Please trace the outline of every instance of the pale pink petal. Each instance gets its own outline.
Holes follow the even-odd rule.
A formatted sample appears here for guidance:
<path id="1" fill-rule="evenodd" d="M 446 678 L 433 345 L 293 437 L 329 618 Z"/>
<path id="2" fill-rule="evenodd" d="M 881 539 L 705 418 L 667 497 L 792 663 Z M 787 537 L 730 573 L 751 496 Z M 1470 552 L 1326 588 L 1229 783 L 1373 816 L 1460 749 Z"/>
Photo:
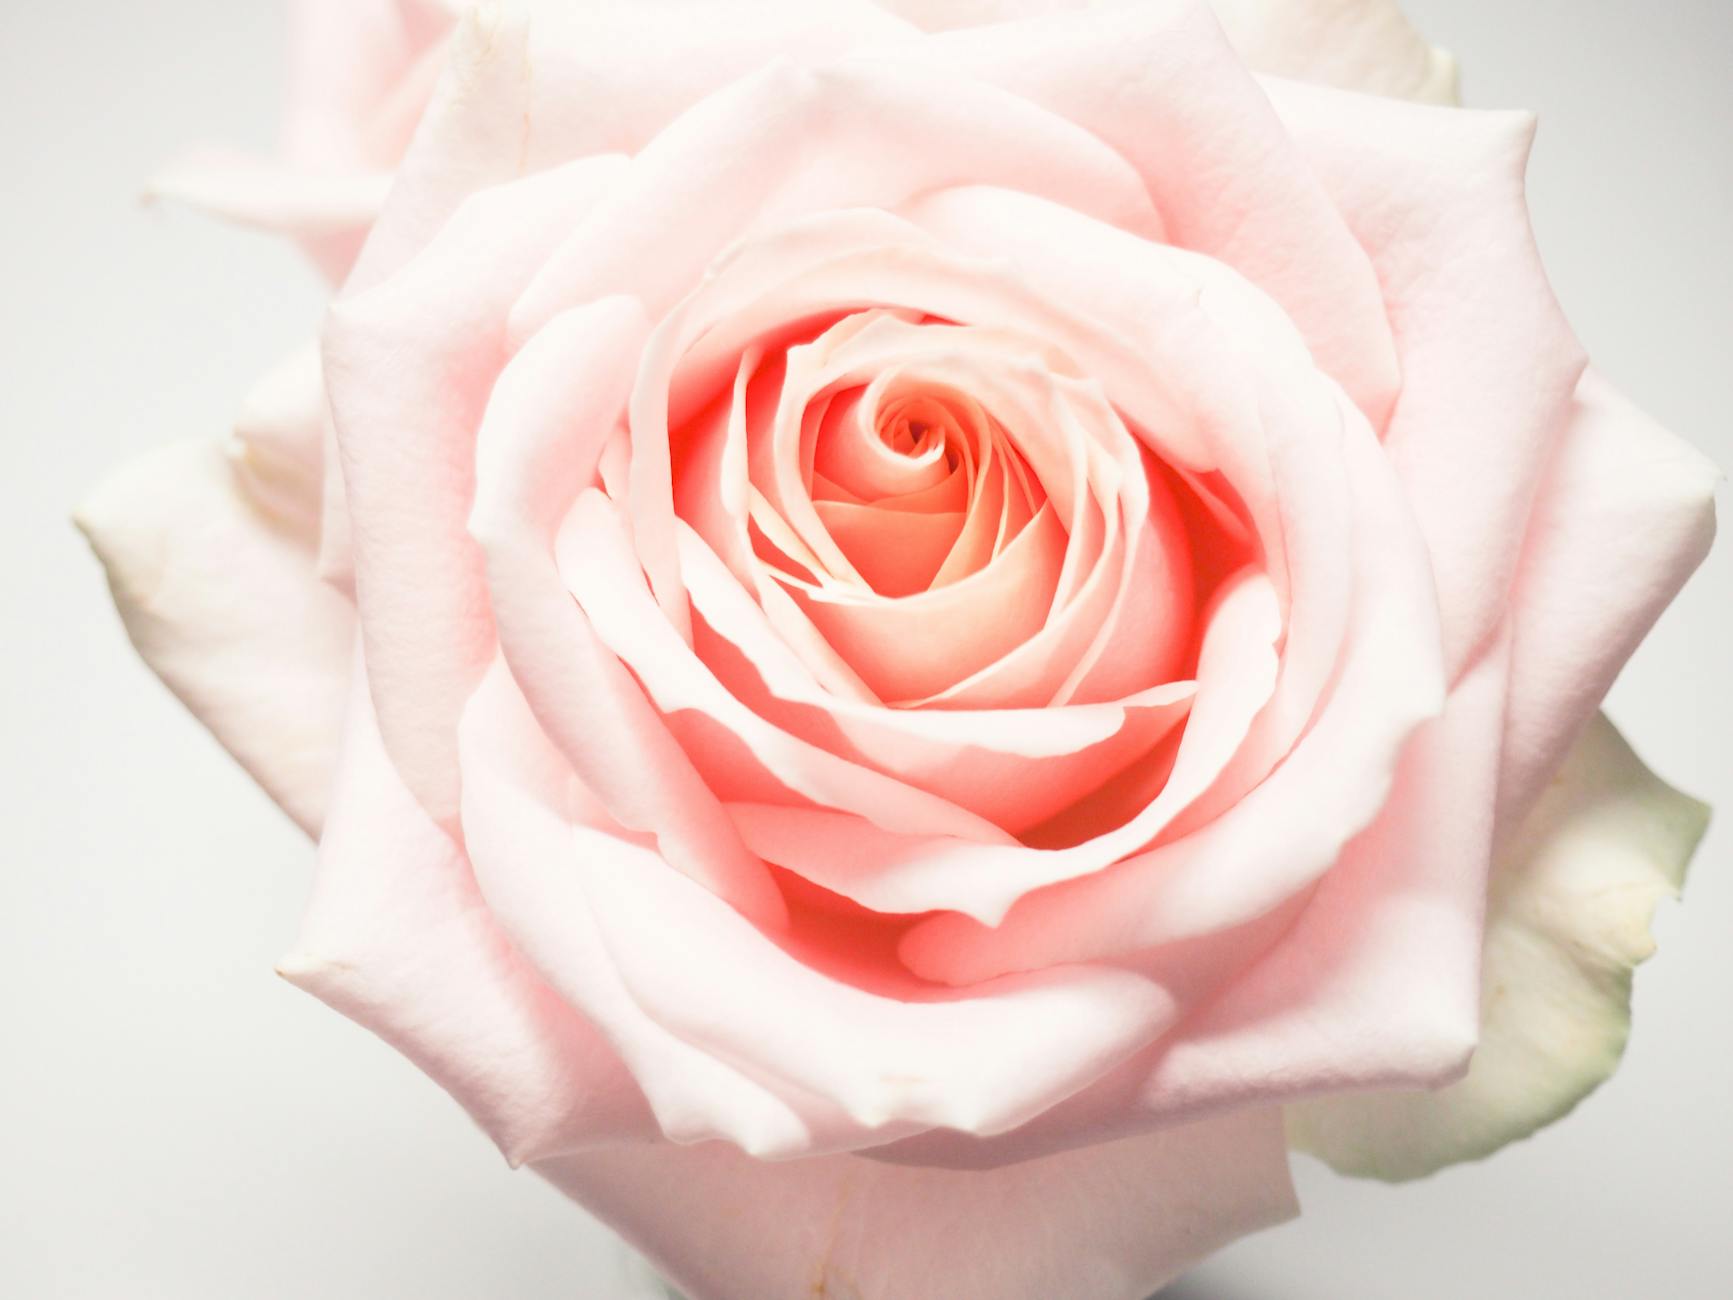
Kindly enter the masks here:
<path id="1" fill-rule="evenodd" d="M 899 15 L 926 31 L 941 31 L 1064 13 L 1074 13 L 1094 7 L 1103 0 L 874 0 L 883 8 Z"/>
<path id="2" fill-rule="evenodd" d="M 284 487 L 279 467 L 254 459 L 247 447 L 200 440 L 164 448 L 115 471 L 82 505 L 75 517 L 107 571 L 111 590 L 132 641 L 146 662 L 297 823 L 315 835 L 324 818 L 349 682 L 355 611 L 346 599 L 318 579 L 314 569 L 315 530 L 309 509 L 285 510 L 280 492 L 265 498 L 248 487 L 264 478 Z"/>
<path id="3" fill-rule="evenodd" d="M 692 1300 L 765 1300 L 769 1297 L 846 1295 L 857 1300 L 1042 1300 L 1087 1295 L 1093 1300 L 1141 1300 L 1202 1258 L 1237 1237 L 1295 1215 L 1278 1117 L 1268 1110 L 1251 1112 L 985 1173 L 904 1168 L 847 1156 L 774 1164 L 752 1161 L 722 1144 L 588 1153 L 538 1165 L 538 1171 L 625 1236 Z"/>
<path id="4" fill-rule="evenodd" d="M 644 1014 L 623 984 L 592 920 L 582 854 L 587 845 L 607 849 L 609 836 L 586 830 L 586 840 L 578 840 L 579 827 L 597 819 L 599 813 L 565 761 L 537 726 L 504 664 L 495 664 L 473 696 L 461 728 L 465 770 L 463 829 L 490 920 L 499 925 L 564 1005 L 592 1023 L 637 1082 L 655 1117 L 652 1133 L 682 1143 L 724 1137 L 756 1156 L 791 1155 L 827 1145 L 844 1124 L 833 1105 L 816 1098 L 793 1104 L 736 1067 L 686 1043 Z M 589 853 L 592 869 L 619 865 L 610 854 Z M 532 894 L 516 886 L 526 877 L 540 887 Z M 659 861 L 652 868 L 660 874 L 674 874 Z"/>
<path id="5" fill-rule="evenodd" d="M 587 212 L 624 166 L 622 159 L 597 158 L 484 191 L 469 200 L 429 247 L 399 275 L 369 290 L 345 294 L 332 308 L 324 335 L 325 372 L 340 451 L 349 513 L 358 523 L 353 539 L 357 594 L 372 686 L 386 745 L 422 805 L 442 824 L 454 825 L 458 798 L 454 731 L 461 705 L 493 654 L 494 637 L 479 553 L 465 530 L 473 489 L 475 432 L 495 377 L 509 356 L 503 322 L 516 293 L 558 238 Z"/>
<path id="6" fill-rule="evenodd" d="M 1174 1045 L 1154 1061 L 1139 1091 L 1146 1107 L 1167 1115 L 1352 1088 L 1434 1085 L 1459 1076 L 1476 1042 L 1482 911 L 1492 847 L 1492 810 L 1499 768 L 1495 739 L 1501 727 L 1509 663 L 1508 639 L 1501 639 L 1460 679 L 1441 716 L 1424 728 L 1403 757 L 1396 784 L 1375 823 L 1353 841 L 1311 895 L 1298 921 L 1264 959 L 1189 1023 Z"/>
<path id="7" fill-rule="evenodd" d="M 1704 457 L 1638 410 L 1592 371 L 1579 386 L 1567 426 L 1541 487 L 1513 592 L 1514 654 L 1500 793 L 1500 819 L 1514 822 L 1529 806 L 1643 637 L 1705 555 L 1716 530 L 1713 493 L 1722 476 Z"/>
<path id="8" fill-rule="evenodd" d="M 1540 477 L 1565 421 L 1585 361 L 1548 285 L 1530 230 L 1523 178 L 1534 124 L 1531 116 L 1422 107 L 1292 84 L 1271 86 L 1279 110 L 1374 262 L 1386 299 L 1404 377 L 1385 441 L 1431 548 L 1444 623 L 1446 662 L 1453 679 L 1493 635 L 1505 608 Z"/>
<path id="9" fill-rule="evenodd" d="M 383 748 L 359 671 L 346 729 L 341 770 L 307 913 L 293 951 L 278 964 L 280 973 L 398 1048 L 466 1107 L 514 1164 L 656 1131 L 642 1095 L 604 1038 L 545 985 L 502 932 L 479 893 L 462 850 L 431 821 L 405 788 Z"/>
<path id="10" fill-rule="evenodd" d="M 288 7 L 288 54 L 280 153 L 270 160 L 227 151 L 200 148 L 154 175 L 145 195 L 185 203 L 218 217 L 294 238 L 334 284 L 343 280 L 382 208 L 394 168 L 405 149 L 444 57 L 443 42 L 454 20 L 456 6 L 440 0 L 292 0 Z"/>
<path id="11" fill-rule="evenodd" d="M 406 148 L 414 120 L 407 115 L 404 90 L 418 87 L 422 104 L 431 87 L 431 69 L 462 5 L 459 0 L 292 0 L 286 5 L 288 61 L 284 87 L 283 153 L 290 163 L 305 169 L 388 172 Z"/>
<path id="12" fill-rule="evenodd" d="M 359 251 L 367 231 L 383 209 L 392 178 L 386 171 L 316 171 L 219 151 L 201 151 L 184 156 L 151 177 L 144 198 L 183 204 L 219 218 L 270 233 L 289 235 L 299 240 L 330 280 L 339 281 Z"/>

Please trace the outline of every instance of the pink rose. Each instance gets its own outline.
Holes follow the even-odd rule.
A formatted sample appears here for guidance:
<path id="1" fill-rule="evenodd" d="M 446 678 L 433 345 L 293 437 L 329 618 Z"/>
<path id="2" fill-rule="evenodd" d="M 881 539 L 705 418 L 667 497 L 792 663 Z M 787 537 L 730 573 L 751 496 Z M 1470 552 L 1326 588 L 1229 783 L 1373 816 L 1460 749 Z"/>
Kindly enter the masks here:
<path id="1" fill-rule="evenodd" d="M 614 1225 L 698 1300 L 799 1297 L 1137 1300 L 1227 1240 L 1292 1214 L 1288 1141 L 1353 1172 L 1404 1178 L 1486 1152 L 1558 1116 L 1613 1068 L 1654 900 L 1678 883 L 1703 811 L 1650 776 L 1595 711 L 1613 676 L 1709 545 L 1713 469 L 1588 372 L 1532 248 L 1521 183 L 1532 121 L 1254 77 L 1243 62 L 1342 86 L 1448 99 L 1454 73 L 1382 2 L 1235 3 L 1195 4 L 792 3 L 490 7 L 464 17 L 381 214 L 330 315 L 319 363 L 303 356 L 261 388 L 233 449 L 175 448 L 115 477 L 82 513 L 140 651 L 322 845 L 313 902 L 284 974 L 398 1046 L 461 1101 L 499 1144 Z"/>

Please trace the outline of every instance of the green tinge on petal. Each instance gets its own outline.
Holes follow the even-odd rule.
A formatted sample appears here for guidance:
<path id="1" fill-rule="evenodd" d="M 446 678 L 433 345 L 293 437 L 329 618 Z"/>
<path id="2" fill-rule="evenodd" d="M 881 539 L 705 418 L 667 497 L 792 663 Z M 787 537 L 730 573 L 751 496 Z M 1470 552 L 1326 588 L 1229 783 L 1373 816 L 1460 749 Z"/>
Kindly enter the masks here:
<path id="1" fill-rule="evenodd" d="M 1456 1162 L 1482 1158 L 1566 1115 L 1615 1070 L 1629 1035 L 1633 969 L 1656 949 L 1649 925 L 1660 899 L 1678 895 L 1689 860 L 1708 824 L 1709 808 L 1666 785 L 1645 767 L 1604 715 L 1596 715 L 1495 865 L 1490 890 L 1481 1002 L 1481 1042 L 1464 1079 L 1435 1091 L 1344 1094 L 1296 1104 L 1286 1111 L 1290 1144 L 1347 1174 L 1396 1181 L 1417 1178 Z"/>

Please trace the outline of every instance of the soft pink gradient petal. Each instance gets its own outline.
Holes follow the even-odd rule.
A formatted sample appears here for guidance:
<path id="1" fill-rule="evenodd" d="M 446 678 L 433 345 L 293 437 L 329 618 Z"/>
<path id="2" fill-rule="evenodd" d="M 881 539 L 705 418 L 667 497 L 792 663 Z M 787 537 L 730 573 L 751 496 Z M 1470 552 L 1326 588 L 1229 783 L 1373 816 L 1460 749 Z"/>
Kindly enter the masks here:
<path id="1" fill-rule="evenodd" d="M 621 174 L 625 161 L 602 156 L 478 193 L 404 272 L 367 291 L 345 295 L 331 309 L 324 335 L 324 360 L 349 512 L 360 523 L 353 535 L 356 587 L 371 681 L 386 746 L 424 807 L 447 828 L 455 824 L 458 789 L 454 731 L 462 704 L 494 652 L 494 635 L 479 553 L 465 530 L 473 489 L 475 432 L 494 380 L 510 355 L 503 324 L 516 293 L 556 242 Z"/>
<path id="2" fill-rule="evenodd" d="M 316 524 L 310 485 L 293 464 L 301 394 L 293 376 L 254 395 L 250 421 L 282 435 L 274 447 L 200 441 L 168 446 L 111 474 L 79 508 L 76 519 L 107 571 L 114 599 L 136 648 L 150 666 L 302 829 L 316 835 L 326 812 L 349 680 L 355 609 L 315 574 Z"/>
<path id="3" fill-rule="evenodd" d="M 495 664 L 473 697 L 460 731 L 465 754 L 464 833 L 489 913 L 562 1001 L 593 1023 L 642 1088 L 661 1136 L 681 1144 L 724 1137 L 755 1156 L 800 1154 L 835 1143 L 838 1130 L 848 1128 L 834 1104 L 817 1097 L 789 1101 L 738 1068 L 681 1040 L 643 1012 L 619 977 L 594 921 L 586 887 L 589 871 L 616 869 L 622 864 L 607 849 L 612 836 L 587 829 L 582 842 L 577 830 L 608 821 L 574 777 L 569 765 L 538 728 L 504 664 Z M 517 887 L 526 877 L 541 888 L 533 892 Z"/>
<path id="4" fill-rule="evenodd" d="M 940 692 L 997 661 L 1038 634 L 1046 624 L 1066 551 L 1066 535 L 1051 507 L 1045 507 L 990 566 L 945 587 L 891 601 L 820 589 L 801 593 L 796 600 L 818 630 L 879 697 L 892 702 L 917 700 Z"/>
<path id="5" fill-rule="evenodd" d="M 691 1300 L 754 1300 L 797 1295 L 849 1296 L 854 1300 L 1046 1300 L 1073 1295 L 1098 1300 L 1140 1300 L 1234 1238 L 1283 1221 L 1296 1214 L 1278 1115 L 1255 1111 L 983 1173 L 903 1168 L 848 1155 L 775 1164 L 753 1161 L 722 1144 L 588 1153 L 537 1165 L 538 1171 L 621 1233 Z"/>
<path id="6" fill-rule="evenodd" d="M 1385 440 L 1430 546 L 1443 617 L 1447 664 L 1453 679 L 1493 637 L 1505 610 L 1541 474 L 1565 422 L 1586 360 L 1549 287 L 1530 229 L 1523 179 L 1534 125 L 1531 115 L 1429 108 L 1291 84 L 1270 84 L 1279 111 L 1372 258 L 1384 291 L 1404 377 Z"/>
<path id="7" fill-rule="evenodd" d="M 1617 673 L 1708 551 L 1715 532 L 1714 490 L 1723 476 L 1701 454 L 1650 419 L 1592 370 L 1579 385 L 1566 427 L 1544 479 L 1512 593 L 1514 640 L 1509 712 L 1503 740 L 1505 768 L 1498 793 L 1501 823 L 1515 825 L 1608 691 Z"/>
<path id="8" fill-rule="evenodd" d="M 293 951 L 278 964 L 280 973 L 397 1047 L 465 1106 L 513 1163 L 565 1153 L 594 1143 L 656 1133 L 644 1098 L 621 1062 L 598 1032 L 539 979 L 502 931 L 478 891 L 463 852 L 414 801 L 384 751 L 360 671 L 347 724 L 340 775 L 308 910 Z"/>

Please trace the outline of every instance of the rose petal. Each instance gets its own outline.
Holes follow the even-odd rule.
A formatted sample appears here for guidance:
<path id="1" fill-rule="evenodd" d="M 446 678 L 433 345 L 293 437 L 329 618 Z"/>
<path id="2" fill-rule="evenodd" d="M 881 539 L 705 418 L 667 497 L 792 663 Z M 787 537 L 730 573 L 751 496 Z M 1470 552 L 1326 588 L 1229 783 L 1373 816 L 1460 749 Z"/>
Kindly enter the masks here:
<path id="1" fill-rule="evenodd" d="M 494 637 L 479 553 L 465 530 L 473 489 L 475 432 L 495 377 L 509 355 L 502 327 L 512 299 L 549 249 L 621 174 L 625 161 L 603 156 L 474 195 L 404 273 L 363 292 L 349 292 L 333 305 L 324 334 L 324 363 L 350 514 L 364 524 L 353 535 L 356 587 L 370 676 L 386 746 L 424 807 L 447 828 L 454 826 L 458 797 L 454 730 L 463 701 L 494 653 Z"/>
<path id="2" fill-rule="evenodd" d="M 424 105 L 443 42 L 462 6 L 460 0 L 293 0 L 286 6 L 288 61 L 284 92 L 283 151 L 292 164 L 329 170 L 388 170 L 403 153 L 415 121 L 410 109 Z"/>
<path id="3" fill-rule="evenodd" d="M 145 200 L 181 203 L 218 218 L 267 232 L 295 236 L 331 281 L 339 281 L 359 251 L 367 231 L 383 209 L 391 181 L 390 173 L 310 170 L 216 151 L 202 151 L 185 156 L 153 175 L 145 191 Z"/>
<path id="4" fill-rule="evenodd" d="M 1439 103 L 1456 103 L 1457 63 L 1448 53 L 1429 47 L 1393 0 L 1209 0 L 1240 57 L 1255 71 L 1392 97 Z M 877 0 L 882 6 L 933 32 L 1059 14 L 1071 15 L 1107 4 L 1112 0 Z"/>
<path id="5" fill-rule="evenodd" d="M 605 443 L 623 416 L 633 360 L 649 326 L 633 300 L 615 298 L 574 310 L 550 322 L 507 365 L 496 384 L 477 438 L 475 503 L 468 529 L 481 547 L 501 651 L 548 736 L 563 750 L 587 789 L 624 828 L 654 836 L 669 862 L 754 917 L 776 926 L 786 918 L 781 899 L 762 864 L 743 849 L 727 816 L 628 673 L 600 641 L 561 579 L 553 548 L 561 519 L 581 490 L 594 481 Z"/>
<path id="6" fill-rule="evenodd" d="M 1456 104 L 1458 93 L 1458 67 L 1450 53 L 1431 47 L 1404 15 L 1396 0 L 1209 0 L 1236 49 L 1255 71 L 1395 98 L 1441 104 Z"/>
<path id="7" fill-rule="evenodd" d="M 1453 679 L 1495 633 L 1505 608 L 1537 488 L 1586 361 L 1548 285 L 1530 230 L 1523 178 L 1534 126 L 1531 115 L 1427 108 L 1289 83 L 1270 86 L 1277 108 L 1372 259 L 1385 293 L 1404 383 L 1384 439 L 1431 549 L 1444 622 L 1447 667 Z"/>
<path id="8" fill-rule="evenodd" d="M 1140 1300 L 1231 1239 L 1290 1218 L 1297 1212 L 1273 1113 L 1254 1111 L 986 1173 L 903 1168 L 846 1156 L 772 1164 L 750 1160 L 721 1144 L 595 1152 L 540 1164 L 537 1170 L 644 1251 L 671 1282 L 706 1300 L 752 1300 L 806 1294 L 889 1300 L 931 1295 L 953 1300 L 1043 1300 L 1083 1294 L 1103 1300 Z"/>
<path id="9" fill-rule="evenodd" d="M 266 373 L 246 396 L 234 428 L 240 453 L 232 458 L 237 476 L 249 496 L 290 525 L 297 535 L 316 538 L 323 547 L 323 495 L 327 469 L 324 441 L 325 423 L 325 394 L 317 344 L 311 340 Z"/>
<path id="10" fill-rule="evenodd" d="M 645 1015 L 622 983 L 591 916 L 573 819 L 606 821 L 536 723 L 502 663 L 487 673 L 466 710 L 461 735 L 464 748 L 464 832 L 488 912 L 562 1002 L 592 1023 L 639 1083 L 660 1135 L 682 1144 L 725 1136 L 756 1155 L 792 1154 L 824 1145 L 843 1124 L 834 1106 L 814 1098 L 795 1106 L 734 1066 L 687 1044 Z M 514 887 L 526 874 L 543 887 L 536 897 Z M 665 864 L 656 863 L 657 872 L 673 876 Z"/>
<path id="11" fill-rule="evenodd" d="M 115 471 L 79 509 L 76 519 L 108 572 L 111 590 L 132 641 L 146 662 L 291 817 L 312 835 L 323 822 L 349 681 L 354 612 L 346 599 L 316 578 L 310 507 L 297 514 L 281 510 L 281 494 L 264 498 L 249 491 L 249 480 L 283 484 L 277 462 L 257 459 L 246 446 L 197 441 L 164 448 Z"/>
<path id="12" fill-rule="evenodd" d="M 294 950 L 279 963 L 279 973 L 398 1048 L 466 1107 L 513 1163 L 571 1151 L 595 1142 L 656 1132 L 642 1095 L 606 1041 L 542 982 L 501 931 L 479 894 L 464 854 L 411 797 L 383 749 L 361 671 L 357 670 L 338 785 L 311 898 Z"/>
<path id="13" fill-rule="evenodd" d="M 1708 808 L 1668 787 L 1645 768 L 1602 714 L 1593 719 L 1547 789 L 1501 853 L 1489 899 L 1480 1014 L 1480 1042 L 1466 1077 L 1435 1092 L 1396 1092 L 1323 1098 L 1288 1109 L 1291 1141 L 1345 1173 L 1388 1179 L 1416 1178 L 1458 1161 L 1480 1158 L 1566 1115 L 1615 1070 L 1629 1034 L 1632 968 L 1654 952 L 1650 920 L 1660 899 L 1677 896 L 1689 860 L 1708 823 Z"/>
<path id="14" fill-rule="evenodd" d="M 1513 592 L 1515 646 L 1500 795 L 1501 820 L 1520 819 L 1641 640 L 1703 558 L 1715 533 L 1713 492 L 1722 475 L 1699 453 L 1648 418 L 1591 370 L 1580 385 L 1563 438 L 1544 479 Z"/>

